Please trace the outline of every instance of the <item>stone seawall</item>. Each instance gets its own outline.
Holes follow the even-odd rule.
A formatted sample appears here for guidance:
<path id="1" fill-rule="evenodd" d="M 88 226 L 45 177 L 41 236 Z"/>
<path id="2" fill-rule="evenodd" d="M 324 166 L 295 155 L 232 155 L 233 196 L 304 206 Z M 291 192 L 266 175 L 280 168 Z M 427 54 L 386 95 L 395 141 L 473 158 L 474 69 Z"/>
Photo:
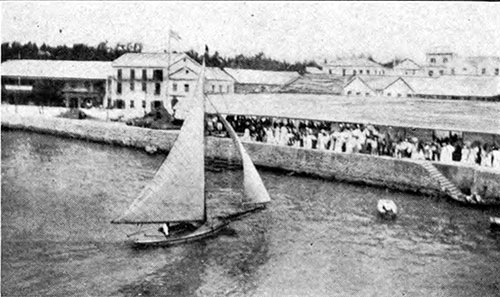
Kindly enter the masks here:
<path id="1" fill-rule="evenodd" d="M 359 154 L 347 154 L 288 147 L 274 146 L 261 143 L 243 143 L 256 166 L 278 169 L 313 175 L 328 179 L 334 179 L 407 191 L 412 191 L 429 194 L 441 194 L 438 182 L 432 179 L 424 168 L 417 161 L 406 159 L 399 159 Z M 2 127 L 27 130 L 111 144 L 141 148 L 152 147 L 164 152 L 169 151 L 174 142 L 177 135 L 176 131 L 153 130 L 127 126 L 119 123 L 71 120 L 59 118 L 24 117 L 16 115 L 2 115 Z M 434 163 L 440 172 L 464 192 L 470 191 L 472 187 L 490 204 L 500 204 L 500 172 L 492 169 L 462 164 L 450 164 Z M 230 139 L 208 137 L 206 152 L 207 159 L 227 160 L 233 162 L 239 162 L 239 157 Z"/>

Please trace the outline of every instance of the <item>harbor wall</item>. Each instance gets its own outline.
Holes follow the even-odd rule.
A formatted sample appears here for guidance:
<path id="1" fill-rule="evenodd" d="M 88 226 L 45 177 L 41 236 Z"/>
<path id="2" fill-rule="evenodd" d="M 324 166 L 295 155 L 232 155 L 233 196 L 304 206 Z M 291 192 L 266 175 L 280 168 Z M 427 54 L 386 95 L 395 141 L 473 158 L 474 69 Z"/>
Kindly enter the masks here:
<path id="1" fill-rule="evenodd" d="M 388 157 L 359 154 L 348 154 L 270 145 L 263 143 L 243 143 L 256 166 L 283 170 L 325 178 L 385 187 L 393 189 L 439 195 L 441 191 L 437 180 L 433 180 L 424 168 L 416 161 L 408 159 L 396 159 Z M 128 126 L 121 123 L 73 120 L 49 117 L 25 117 L 17 115 L 2 115 L 2 128 L 20 129 L 98 142 L 164 152 L 169 152 L 177 136 L 177 131 L 154 130 Z M 439 171 L 453 183 L 466 193 L 471 191 L 473 187 L 481 197 L 489 203 L 500 204 L 500 172 L 493 169 L 458 163 L 447 164 L 441 163 L 434 163 Z M 208 160 L 214 160 L 239 163 L 239 157 L 230 139 L 225 138 L 207 137 L 206 155 Z"/>

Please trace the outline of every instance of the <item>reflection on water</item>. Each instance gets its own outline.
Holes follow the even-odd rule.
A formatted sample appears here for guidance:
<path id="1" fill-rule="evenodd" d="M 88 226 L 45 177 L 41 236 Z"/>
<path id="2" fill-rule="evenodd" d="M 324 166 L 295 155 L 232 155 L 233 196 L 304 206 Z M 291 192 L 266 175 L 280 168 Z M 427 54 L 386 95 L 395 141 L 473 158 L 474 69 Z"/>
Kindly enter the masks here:
<path id="1" fill-rule="evenodd" d="M 162 155 L 148 155 L 140 151 L 23 132 L 2 131 L 2 296 L 44 295 L 49 296 L 88 295 L 101 296 L 330 296 L 496 296 L 500 290 L 498 271 L 500 264 L 500 236 L 488 230 L 489 215 L 500 216 L 500 209 L 474 209 L 463 207 L 443 199 L 413 195 L 367 187 L 268 172 L 261 172 L 273 200 L 267 210 L 233 223 L 216 237 L 193 243 L 167 248 L 135 250 L 125 241 L 126 233 L 135 230 L 134 226 L 110 225 L 110 221 L 124 210 L 154 173 L 164 159 Z M 229 171 L 219 173 L 207 172 L 207 183 L 211 192 L 209 210 L 228 211 L 237 199 L 229 189 L 242 176 L 240 171 Z M 401 211 L 395 222 L 384 222 L 376 216 L 375 203 L 380 198 L 393 199 Z"/>

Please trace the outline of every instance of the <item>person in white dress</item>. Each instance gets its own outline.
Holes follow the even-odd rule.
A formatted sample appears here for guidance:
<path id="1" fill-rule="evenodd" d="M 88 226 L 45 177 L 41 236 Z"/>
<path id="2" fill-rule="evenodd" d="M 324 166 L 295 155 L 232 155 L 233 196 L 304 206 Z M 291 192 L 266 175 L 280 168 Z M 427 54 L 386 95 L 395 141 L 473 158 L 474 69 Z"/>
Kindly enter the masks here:
<path id="1" fill-rule="evenodd" d="M 448 163 L 453 161 L 452 156 L 452 155 L 455 150 L 455 148 L 449 143 L 445 142 L 444 144 L 443 142 L 443 146 L 441 150 L 440 159 L 441 162 L 446 162 Z"/>
<path id="2" fill-rule="evenodd" d="M 492 167 L 498 169 L 500 169 L 500 150 L 496 147 L 495 146 L 491 153 L 492 155 Z"/>

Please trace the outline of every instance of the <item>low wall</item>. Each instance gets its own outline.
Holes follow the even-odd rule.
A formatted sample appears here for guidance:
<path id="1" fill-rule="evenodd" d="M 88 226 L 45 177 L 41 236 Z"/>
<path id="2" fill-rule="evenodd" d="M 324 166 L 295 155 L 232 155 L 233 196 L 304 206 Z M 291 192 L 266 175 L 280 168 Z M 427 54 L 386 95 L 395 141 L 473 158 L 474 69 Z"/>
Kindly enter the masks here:
<path id="1" fill-rule="evenodd" d="M 275 146 L 262 143 L 243 143 L 255 164 L 262 167 L 273 168 L 318 176 L 323 178 L 362 183 L 372 185 L 407 191 L 412 191 L 429 194 L 437 194 L 441 193 L 438 182 L 432 179 L 418 161 L 360 154 L 347 154 L 280 146 Z M 57 118 L 25 117 L 14 115 L 2 115 L 2 126 L 7 128 L 22 129 L 100 142 L 140 148 L 154 147 L 160 151 L 166 152 L 170 150 L 177 136 L 177 131 L 154 130 L 128 126 L 117 123 L 72 120 Z M 484 168 L 472 165 L 434 163 L 440 171 L 463 191 L 467 192 L 474 186 L 476 190 L 487 203 L 494 204 L 500 204 L 500 172 L 489 168 Z M 239 157 L 230 139 L 210 137 L 207 139 L 206 158 L 239 162 Z"/>

